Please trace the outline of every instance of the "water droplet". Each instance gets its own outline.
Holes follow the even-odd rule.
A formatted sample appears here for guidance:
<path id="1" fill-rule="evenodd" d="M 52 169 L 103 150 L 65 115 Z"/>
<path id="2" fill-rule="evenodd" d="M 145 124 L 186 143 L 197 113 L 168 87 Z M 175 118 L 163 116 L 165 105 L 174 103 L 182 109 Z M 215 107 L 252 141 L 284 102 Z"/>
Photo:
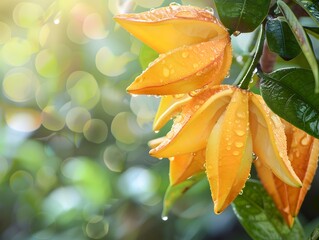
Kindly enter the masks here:
<path id="1" fill-rule="evenodd" d="M 252 178 L 251 177 L 251 174 L 249 174 L 247 178 L 248 179 Z"/>
<path id="2" fill-rule="evenodd" d="M 245 118 L 245 113 L 242 111 L 240 111 L 236 113 L 236 115 L 237 117 L 242 119 Z"/>
<path id="3" fill-rule="evenodd" d="M 240 148 L 244 146 L 243 142 L 235 142 L 235 146 L 239 148 Z"/>
<path id="4" fill-rule="evenodd" d="M 183 97 L 185 95 L 183 94 L 176 94 L 172 96 L 175 97 L 173 98 L 179 99 Z"/>
<path id="5" fill-rule="evenodd" d="M 228 145 L 226 148 L 226 150 L 231 150 L 231 146 Z"/>
<path id="6" fill-rule="evenodd" d="M 168 5 L 171 6 L 180 6 L 182 5 L 176 2 L 172 2 Z"/>
<path id="7" fill-rule="evenodd" d="M 153 132 L 158 133 L 159 133 L 159 130 L 156 130 Z"/>
<path id="8" fill-rule="evenodd" d="M 205 7 L 205 11 L 212 15 L 214 15 L 214 9 L 210 7 Z"/>
<path id="9" fill-rule="evenodd" d="M 198 153 L 194 152 L 193 151 L 192 156 L 196 156 L 197 154 Z"/>
<path id="10" fill-rule="evenodd" d="M 180 6 L 180 4 L 175 2 L 171 2 L 169 5 L 169 7 L 173 10 L 177 10 Z"/>
<path id="11" fill-rule="evenodd" d="M 236 31 L 232 34 L 236 37 L 240 35 L 241 33 L 241 32 L 237 30 L 238 31 Z"/>
<path id="12" fill-rule="evenodd" d="M 166 216 L 162 216 L 162 220 L 165 221 L 169 220 L 168 219 L 168 217 Z"/>
<path id="13" fill-rule="evenodd" d="M 178 123 L 182 121 L 183 120 L 183 116 L 181 115 L 177 115 L 175 119 L 174 118 L 174 123 Z"/>
<path id="14" fill-rule="evenodd" d="M 254 153 L 252 153 L 252 160 L 254 161 L 258 160 L 258 156 Z"/>
<path id="15" fill-rule="evenodd" d="M 177 13 L 176 12 L 175 17 L 188 18 L 196 18 L 197 16 L 196 12 L 186 11 L 181 11 Z"/>
<path id="16" fill-rule="evenodd" d="M 182 55 L 183 58 L 187 58 L 189 56 L 189 52 L 183 52 Z"/>
<path id="17" fill-rule="evenodd" d="M 166 136 L 166 137 L 170 139 L 171 138 L 174 136 L 174 132 L 173 131 L 169 131 Z"/>
<path id="18" fill-rule="evenodd" d="M 239 136 L 244 136 L 245 135 L 245 131 L 238 129 L 239 130 L 235 130 L 235 133 Z"/>
<path id="19" fill-rule="evenodd" d="M 194 90 L 188 93 L 190 97 L 193 97 L 199 94 L 201 91 L 200 89 L 196 89 L 198 90 Z"/>
<path id="20" fill-rule="evenodd" d="M 243 195 L 243 191 L 242 189 L 239 193 L 239 195 Z"/>
<path id="21" fill-rule="evenodd" d="M 194 63 L 193 66 L 193 68 L 198 68 L 198 64 L 196 63 Z"/>
<path id="22" fill-rule="evenodd" d="M 305 146 L 309 144 L 311 139 L 309 135 L 306 135 L 305 137 L 301 139 L 300 144 L 301 142 L 301 145 Z"/>
<path id="23" fill-rule="evenodd" d="M 235 151 L 231 154 L 235 155 L 233 156 L 237 156 L 241 153 L 239 151 Z"/>
<path id="24" fill-rule="evenodd" d="M 309 185 L 307 189 L 309 191 L 311 189 L 311 185 Z"/>
<path id="25" fill-rule="evenodd" d="M 169 69 L 165 67 L 163 69 L 163 73 L 164 77 L 169 77 L 170 73 Z"/>
<path id="26" fill-rule="evenodd" d="M 155 8 L 151 8 L 150 11 L 152 14 L 155 10 Z"/>

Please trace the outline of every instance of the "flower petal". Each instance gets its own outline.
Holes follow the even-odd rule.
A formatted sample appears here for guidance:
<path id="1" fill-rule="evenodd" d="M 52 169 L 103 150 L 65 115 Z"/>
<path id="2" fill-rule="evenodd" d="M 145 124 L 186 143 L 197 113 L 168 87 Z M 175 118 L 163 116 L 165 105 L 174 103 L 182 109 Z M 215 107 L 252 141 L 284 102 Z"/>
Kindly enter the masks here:
<path id="1" fill-rule="evenodd" d="M 193 97 L 191 101 L 185 106 L 179 118 L 174 120 L 174 123 L 171 130 L 167 135 L 166 139 L 158 146 L 150 151 L 151 155 L 158 158 L 169 157 L 187 153 L 190 153 L 198 151 L 206 147 L 208 137 L 212 128 L 226 108 L 230 100 L 232 94 L 235 88 L 230 86 L 223 85 L 219 85 L 197 96 Z"/>
<path id="2" fill-rule="evenodd" d="M 284 219 L 289 226 L 292 226 L 294 219 L 290 212 L 289 199 L 287 188 L 288 185 L 284 183 L 273 174 L 272 171 L 259 160 L 258 160 L 254 162 L 258 175 L 263 185 L 264 186 L 268 193 L 272 198 L 277 208 L 281 213 Z"/>
<path id="3" fill-rule="evenodd" d="M 206 153 L 206 170 L 214 202 L 214 210 L 217 214 L 222 212 L 237 196 L 243 188 L 249 175 L 252 161 L 252 138 L 249 129 L 248 98 L 248 92 L 237 89 L 233 95 L 231 101 L 222 117 L 221 116 L 213 129 L 209 137 Z"/>
<path id="4" fill-rule="evenodd" d="M 195 175 L 205 170 L 204 166 L 205 160 L 205 149 L 194 153 L 191 153 L 180 155 L 170 158 L 170 185 L 174 185 L 178 184 Z"/>
<path id="5" fill-rule="evenodd" d="M 266 105 L 260 95 L 250 94 L 250 122 L 253 141 L 253 149 L 262 163 L 269 167 L 276 176 L 289 185 L 296 187 L 301 187 L 302 183 L 294 171 L 288 158 L 287 153 L 287 144 L 283 125 L 281 122 L 279 117 L 272 112 Z"/>
<path id="6" fill-rule="evenodd" d="M 288 147 L 288 155 L 291 161 L 291 163 L 297 175 L 303 183 L 302 188 L 295 188 L 288 186 L 287 187 L 289 197 L 290 209 L 292 216 L 296 216 L 299 212 L 301 205 L 308 190 L 312 181 L 317 168 L 318 157 L 319 153 L 319 140 L 316 139 L 303 131 L 285 122 L 286 128 L 290 125 L 292 129 L 291 135 L 286 134 L 291 143 Z"/>
<path id="7" fill-rule="evenodd" d="M 119 15 L 114 18 L 122 27 L 146 44 L 158 52 L 161 53 L 167 52 L 175 48 L 185 45 L 189 45 L 206 41 L 220 35 L 228 34 L 226 29 L 216 17 L 206 10 L 190 6 L 177 6 L 175 5 L 135 14 L 123 14 Z"/>
<path id="8" fill-rule="evenodd" d="M 191 98 L 188 94 L 182 94 L 180 95 L 171 95 L 163 96 L 161 99 L 155 118 L 153 122 L 153 130 L 155 131 L 159 131 L 171 118 L 175 116 L 180 112 L 182 111 L 182 106 L 183 106 L 192 99 Z"/>
<path id="9" fill-rule="evenodd" d="M 161 55 L 139 76 L 135 80 L 127 89 L 127 91 L 133 94 L 142 94 L 165 95 L 187 93 L 200 88 L 211 83 L 220 84 L 228 73 L 232 59 L 232 55 L 229 36 L 225 35 L 225 36 L 215 38 L 207 42 L 204 42 L 189 46 L 183 46 L 172 51 L 166 54 Z"/>

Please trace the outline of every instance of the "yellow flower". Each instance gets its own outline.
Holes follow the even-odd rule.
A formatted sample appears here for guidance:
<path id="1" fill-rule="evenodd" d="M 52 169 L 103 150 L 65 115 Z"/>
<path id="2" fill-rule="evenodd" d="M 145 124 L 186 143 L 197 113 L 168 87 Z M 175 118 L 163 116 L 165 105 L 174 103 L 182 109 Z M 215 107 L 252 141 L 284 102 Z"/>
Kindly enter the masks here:
<path id="1" fill-rule="evenodd" d="M 311 136 L 299 129 L 284 121 L 285 127 L 285 131 L 287 138 L 288 152 L 288 156 L 297 175 L 303 183 L 302 188 L 295 188 L 288 185 L 283 182 L 274 175 L 272 173 L 261 161 L 257 161 L 255 165 L 259 176 L 266 190 L 272 197 L 275 203 L 288 225 L 292 227 L 295 218 L 298 214 L 305 196 L 309 188 L 317 168 L 317 165 L 319 153 L 319 140 Z"/>
<path id="2" fill-rule="evenodd" d="M 214 209 L 216 213 L 221 213 L 236 197 L 242 190 L 249 175 L 252 161 L 252 151 L 258 156 L 259 161 L 286 184 L 296 187 L 301 187 L 301 182 L 293 170 L 287 155 L 287 147 L 284 127 L 279 117 L 268 108 L 261 97 L 250 92 L 233 86 L 219 85 L 206 90 L 195 96 L 184 105 L 180 114 L 175 119 L 171 130 L 161 142 L 161 143 L 150 151 L 151 155 L 158 158 L 169 157 L 179 157 L 184 155 L 183 159 L 204 150 L 206 172 L 210 186 L 214 203 Z"/>
<path id="3" fill-rule="evenodd" d="M 139 76 L 135 80 L 126 90 L 133 94 L 144 94 L 165 95 L 187 93 L 211 84 L 220 84 L 228 73 L 231 63 L 232 57 L 230 39 L 229 35 L 226 29 L 212 13 L 203 9 L 189 6 L 170 5 L 170 6 L 149 11 L 137 14 L 124 14 L 116 16 L 115 19 L 118 23 L 135 36 L 161 54 L 155 61 L 151 63 L 147 69 Z"/>

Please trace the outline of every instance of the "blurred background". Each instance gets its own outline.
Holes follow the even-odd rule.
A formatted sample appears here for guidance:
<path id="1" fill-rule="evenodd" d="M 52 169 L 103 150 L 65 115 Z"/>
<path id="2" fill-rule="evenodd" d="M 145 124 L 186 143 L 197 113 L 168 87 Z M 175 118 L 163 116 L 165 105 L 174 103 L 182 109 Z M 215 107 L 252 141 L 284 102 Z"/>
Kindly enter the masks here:
<path id="1" fill-rule="evenodd" d="M 160 99 L 147 96 L 131 96 L 124 90 L 142 70 L 152 56 L 140 53 L 146 47 L 114 23 L 112 17 L 117 13 L 146 11 L 152 8 L 168 5 L 171 1 L 153 0 L 0 0 L 0 213 L 0 239 L 6 240 L 45 239 L 123 239 L 127 240 L 164 239 L 249 239 L 239 224 L 230 208 L 217 217 L 213 212 L 213 207 L 207 182 L 203 180 L 176 203 L 167 221 L 161 220 L 162 202 L 168 183 L 168 159 L 158 160 L 149 156 L 147 142 L 156 137 L 163 135 L 169 126 L 156 134 L 152 132 L 152 121 Z M 234 42 L 235 58 L 230 79 L 235 78 L 243 63 L 243 54 L 249 54 L 244 45 Z M 304 223 L 313 220 L 318 212 L 318 190 L 315 198 L 307 198 L 309 210 L 304 210 Z M 184 0 L 177 3 L 212 7 L 212 0 Z"/>

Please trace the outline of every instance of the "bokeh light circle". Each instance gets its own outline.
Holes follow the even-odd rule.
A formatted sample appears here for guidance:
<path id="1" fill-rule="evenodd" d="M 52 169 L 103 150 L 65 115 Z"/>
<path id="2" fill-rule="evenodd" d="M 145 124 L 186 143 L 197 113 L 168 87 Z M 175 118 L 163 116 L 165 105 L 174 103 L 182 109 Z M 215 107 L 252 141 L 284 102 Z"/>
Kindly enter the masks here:
<path id="1" fill-rule="evenodd" d="M 14 7 L 13 13 L 13 17 L 14 21 L 18 26 L 26 28 L 30 28 L 37 24 L 37 22 L 40 23 L 39 21 L 43 15 L 43 10 L 41 6 L 35 3 L 29 2 L 22 2 L 18 4 Z"/>
<path id="2" fill-rule="evenodd" d="M 102 106 L 105 112 L 110 115 L 114 116 L 121 112 L 128 111 L 129 109 L 129 95 L 127 94 L 123 91 L 112 86 L 104 86 L 102 90 Z"/>
<path id="3" fill-rule="evenodd" d="M 105 27 L 101 15 L 97 13 L 91 13 L 93 14 L 89 14 L 84 20 L 83 25 L 83 31 L 86 36 L 91 39 L 102 39 L 106 37 L 108 33 L 105 29 Z"/>
<path id="4" fill-rule="evenodd" d="M 30 44 L 27 40 L 20 38 L 11 38 L 10 40 L 5 43 L 2 49 L 2 56 L 4 61 L 8 64 L 14 66 L 21 66 L 28 62 L 31 56 L 32 50 L 32 48 Z"/>
<path id="5" fill-rule="evenodd" d="M 32 109 L 24 108 L 19 108 L 17 109 L 8 109 L 5 113 L 5 120 L 7 125 L 12 129 L 21 132 L 31 132 L 37 130 L 41 125 L 42 121 L 41 114 L 37 111 Z"/>
<path id="6" fill-rule="evenodd" d="M 127 63 L 128 63 L 135 59 L 134 55 L 128 52 L 126 52 L 120 55 L 116 55 L 107 47 L 103 47 L 98 50 L 98 51 L 95 58 L 96 66 L 101 73 L 107 76 L 114 77 L 118 76 L 126 72 L 126 67 Z"/>
<path id="7" fill-rule="evenodd" d="M 85 125 L 87 121 L 91 119 L 91 116 L 88 110 L 84 108 L 80 107 L 75 107 L 71 109 L 70 109 L 66 116 L 66 124 L 71 131 L 78 133 L 82 133 Z"/>
<path id="8" fill-rule="evenodd" d="M 6 74 L 3 81 L 2 86 L 3 84 L 3 91 L 6 96 L 11 100 L 15 102 L 24 102 L 34 98 L 39 83 L 38 80 L 31 70 L 30 70 L 26 68 L 19 68 L 11 71 Z"/>
<path id="9" fill-rule="evenodd" d="M 125 153 L 121 150 L 115 145 L 109 145 L 105 150 L 103 156 L 104 162 L 108 169 L 114 172 L 119 172 L 123 171 L 125 163 L 126 157 Z"/>
<path id="10" fill-rule="evenodd" d="M 97 83 L 95 78 L 90 74 L 86 72 L 82 71 L 76 71 L 72 73 L 71 74 L 67 80 L 66 87 L 67 87 L 67 91 L 71 98 L 73 102 L 77 105 L 79 105 L 85 107 L 89 109 L 93 108 L 98 102 L 100 98 L 100 94 L 99 87 Z"/>
<path id="11" fill-rule="evenodd" d="M 93 216 L 89 221 L 87 224 L 85 229 L 87 236 L 93 239 L 100 239 L 104 237 L 108 234 L 109 228 L 109 223 L 101 216 Z"/>
<path id="12" fill-rule="evenodd" d="M 83 129 L 83 133 L 86 139 L 91 142 L 96 143 L 101 143 L 105 141 L 107 137 L 108 133 L 108 128 L 105 122 L 99 119 L 89 119 L 85 124 Z"/>
<path id="13" fill-rule="evenodd" d="M 147 0 L 134 0 L 138 5 L 144 8 L 153 8 L 161 6 L 163 4 L 164 0 L 155 0 L 151 1 Z"/>
<path id="14" fill-rule="evenodd" d="M 62 129 L 65 125 L 65 119 L 55 106 L 51 105 L 46 107 L 45 107 L 42 112 L 42 125 L 47 129 L 53 131 L 58 131 Z"/>
<path id="15" fill-rule="evenodd" d="M 128 112 L 122 112 L 118 114 L 114 117 L 114 118 L 111 125 L 111 131 L 114 137 L 119 141 L 126 144 L 131 144 L 135 143 L 138 139 L 138 134 L 136 131 L 138 128 L 135 117 L 132 113 Z"/>
<path id="16" fill-rule="evenodd" d="M 18 193 L 24 192 L 24 191 L 28 190 L 33 187 L 34 181 L 32 175 L 26 171 L 22 170 L 18 170 L 11 175 L 10 180 L 10 186 L 13 192 Z"/>
<path id="17" fill-rule="evenodd" d="M 5 23 L 0 21 L 0 33 L 1 31 L 0 38 L 0 44 L 4 44 L 5 43 L 9 40 L 11 39 L 11 28 Z"/>

